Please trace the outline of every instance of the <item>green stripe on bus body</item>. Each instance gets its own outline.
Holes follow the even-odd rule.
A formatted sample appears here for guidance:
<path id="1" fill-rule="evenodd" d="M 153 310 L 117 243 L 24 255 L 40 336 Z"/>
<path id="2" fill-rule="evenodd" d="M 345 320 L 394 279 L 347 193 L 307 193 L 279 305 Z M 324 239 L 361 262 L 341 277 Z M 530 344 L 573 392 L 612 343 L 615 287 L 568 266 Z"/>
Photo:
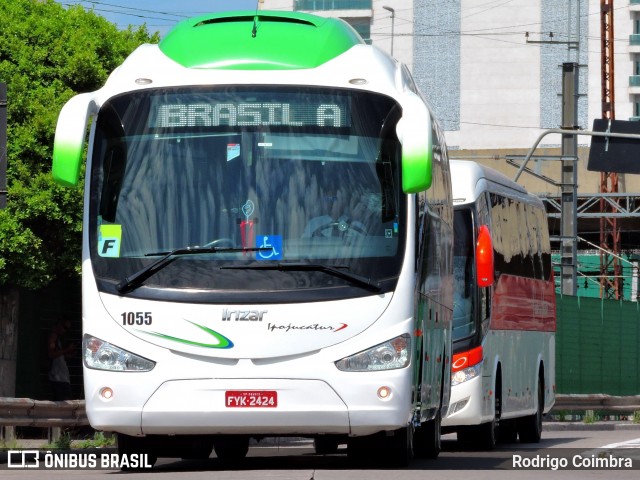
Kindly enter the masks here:
<path id="1" fill-rule="evenodd" d="M 150 331 L 138 330 L 138 331 L 164 339 L 181 343 L 188 345 L 207 348 L 226 349 L 233 348 L 234 344 L 232 341 L 223 335 L 205 326 L 200 325 L 193 322 L 189 322 L 212 336 L 218 340 L 218 344 L 211 344 L 193 341 L 156 332 Z"/>

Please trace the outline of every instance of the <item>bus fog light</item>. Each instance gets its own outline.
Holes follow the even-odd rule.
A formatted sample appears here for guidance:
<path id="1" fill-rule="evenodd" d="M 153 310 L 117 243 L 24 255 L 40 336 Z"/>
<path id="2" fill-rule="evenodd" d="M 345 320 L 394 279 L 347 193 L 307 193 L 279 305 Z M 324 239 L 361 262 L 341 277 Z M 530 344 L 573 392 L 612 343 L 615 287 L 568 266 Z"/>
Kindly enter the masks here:
<path id="1" fill-rule="evenodd" d="M 105 400 L 110 400 L 113 396 L 113 390 L 109 387 L 104 387 L 100 392 L 100 396 Z"/>
<path id="2" fill-rule="evenodd" d="M 379 398 L 384 400 L 390 398 L 392 393 L 391 387 L 383 386 L 378 389 L 377 393 L 379 397 Z"/>
<path id="3" fill-rule="evenodd" d="M 450 406 L 448 415 L 451 415 L 456 413 L 464 408 L 467 404 L 469 400 L 468 398 L 457 402 Z"/>

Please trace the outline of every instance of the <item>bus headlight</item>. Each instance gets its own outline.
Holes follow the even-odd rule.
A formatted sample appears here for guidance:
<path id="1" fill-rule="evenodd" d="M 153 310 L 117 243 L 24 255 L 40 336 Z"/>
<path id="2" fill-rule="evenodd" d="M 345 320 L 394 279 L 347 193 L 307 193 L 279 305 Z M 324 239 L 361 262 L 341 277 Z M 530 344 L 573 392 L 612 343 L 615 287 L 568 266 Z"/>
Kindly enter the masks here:
<path id="1" fill-rule="evenodd" d="M 335 363 L 338 369 L 343 371 L 358 372 L 387 370 L 404 368 L 410 364 L 410 350 L 411 342 L 409 334 L 403 334 L 393 339 L 351 356 L 341 359 Z"/>
<path id="2" fill-rule="evenodd" d="M 120 371 L 135 371 L 140 372 L 152 370 L 155 366 L 155 362 L 151 361 L 92 336 L 85 334 L 83 338 L 83 357 L 84 365 L 88 368 L 101 370 Z"/>
<path id="3" fill-rule="evenodd" d="M 451 385 L 454 386 L 480 376 L 482 368 L 482 362 L 471 367 L 465 368 L 452 373 L 451 380 Z"/>

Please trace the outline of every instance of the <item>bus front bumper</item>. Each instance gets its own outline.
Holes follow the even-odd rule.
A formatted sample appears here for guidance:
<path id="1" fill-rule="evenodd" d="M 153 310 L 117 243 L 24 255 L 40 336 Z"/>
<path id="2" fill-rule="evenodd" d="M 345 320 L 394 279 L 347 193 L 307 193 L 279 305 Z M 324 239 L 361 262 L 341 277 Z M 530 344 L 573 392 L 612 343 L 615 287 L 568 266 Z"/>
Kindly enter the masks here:
<path id="1" fill-rule="evenodd" d="M 483 415 L 484 398 L 483 397 L 482 377 L 477 377 L 470 380 L 454 386 L 452 385 L 450 402 L 448 412 L 446 417 L 442 419 L 442 427 L 448 427 L 478 425 L 488 420 Z"/>
<path id="2" fill-rule="evenodd" d="M 93 404 L 88 412 L 89 420 L 93 427 L 133 435 L 150 435 L 237 434 L 270 436 L 287 435 L 344 434 L 354 436 L 367 435 L 382 431 L 394 430 L 407 425 L 411 417 L 411 403 L 406 396 L 399 393 L 408 389 L 393 389 L 390 397 L 382 399 L 377 394 L 378 382 L 353 382 L 342 396 L 325 381 L 308 379 L 190 379 L 165 381 L 140 408 L 114 409 L 112 405 Z M 270 400 L 261 405 L 249 406 L 246 395 L 257 395 Z M 244 401 L 236 400 L 244 396 Z"/>

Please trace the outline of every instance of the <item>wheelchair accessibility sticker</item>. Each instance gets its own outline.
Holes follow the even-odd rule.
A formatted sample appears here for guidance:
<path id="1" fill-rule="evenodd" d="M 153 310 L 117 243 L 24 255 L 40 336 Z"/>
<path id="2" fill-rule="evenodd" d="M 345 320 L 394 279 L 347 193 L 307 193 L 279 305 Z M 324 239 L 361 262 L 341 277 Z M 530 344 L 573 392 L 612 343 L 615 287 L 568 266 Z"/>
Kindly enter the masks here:
<path id="1" fill-rule="evenodd" d="M 281 260 L 283 256 L 282 241 L 282 235 L 259 235 L 256 240 L 256 247 L 265 250 L 260 250 L 256 252 L 256 260 Z"/>

